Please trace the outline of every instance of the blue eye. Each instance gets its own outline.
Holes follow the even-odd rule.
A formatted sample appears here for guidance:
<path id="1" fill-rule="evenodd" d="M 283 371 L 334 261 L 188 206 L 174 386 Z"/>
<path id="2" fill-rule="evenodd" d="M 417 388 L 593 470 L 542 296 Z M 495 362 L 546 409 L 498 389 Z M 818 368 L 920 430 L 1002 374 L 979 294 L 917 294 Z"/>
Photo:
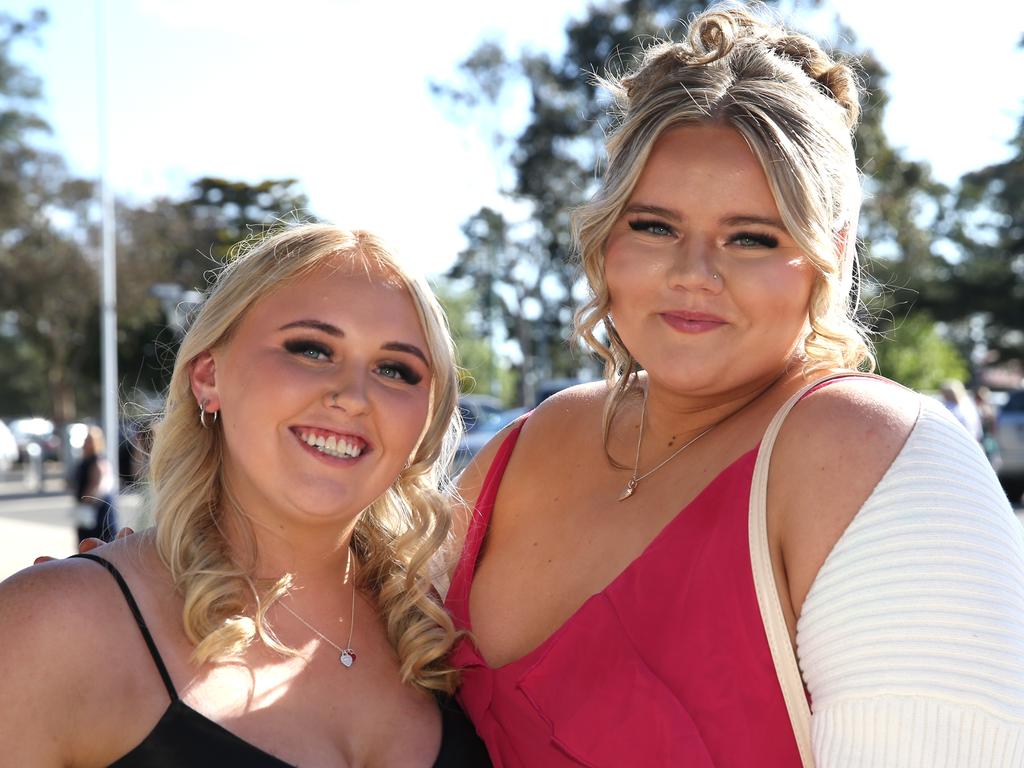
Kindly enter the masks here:
<path id="1" fill-rule="evenodd" d="M 321 343 L 309 340 L 290 340 L 283 343 L 288 352 L 313 361 L 323 361 L 331 359 L 331 350 Z"/>
<path id="2" fill-rule="evenodd" d="M 639 219 L 628 222 L 630 229 L 637 232 L 645 233 L 657 236 L 672 236 L 674 233 L 671 227 L 658 220 L 649 220 Z"/>
<path id="3" fill-rule="evenodd" d="M 734 235 L 730 238 L 730 242 L 746 248 L 776 248 L 780 242 L 774 235 L 748 232 L 742 232 Z"/>
<path id="4" fill-rule="evenodd" d="M 423 378 L 418 372 L 403 364 L 389 362 L 378 365 L 377 370 L 380 374 L 386 378 L 403 381 L 409 384 L 414 385 L 420 382 Z"/>

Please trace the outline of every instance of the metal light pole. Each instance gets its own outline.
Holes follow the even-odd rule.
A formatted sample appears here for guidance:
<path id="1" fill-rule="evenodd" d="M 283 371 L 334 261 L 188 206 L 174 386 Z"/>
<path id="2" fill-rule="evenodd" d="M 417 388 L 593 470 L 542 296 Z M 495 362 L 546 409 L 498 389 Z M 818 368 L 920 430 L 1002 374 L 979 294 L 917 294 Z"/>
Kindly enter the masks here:
<path id="1" fill-rule="evenodd" d="M 106 452 L 114 480 L 113 494 L 118 494 L 120 484 L 119 465 L 119 387 L 117 361 L 116 253 L 115 200 L 109 177 L 109 164 L 107 110 L 108 58 L 106 39 L 106 13 L 105 0 L 96 0 L 97 112 L 98 120 L 99 173 L 101 198 L 102 236 L 101 277 L 102 285 L 101 339 L 102 359 L 103 426 L 106 437 Z"/>

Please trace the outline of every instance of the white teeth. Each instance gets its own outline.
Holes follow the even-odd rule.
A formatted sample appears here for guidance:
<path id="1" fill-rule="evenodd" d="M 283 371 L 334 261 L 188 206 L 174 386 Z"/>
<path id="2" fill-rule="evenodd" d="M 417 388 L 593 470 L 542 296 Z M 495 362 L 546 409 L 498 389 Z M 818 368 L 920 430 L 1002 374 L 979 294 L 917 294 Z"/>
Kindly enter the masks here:
<path id="1" fill-rule="evenodd" d="M 310 433 L 300 435 L 300 439 L 312 447 L 325 454 L 341 458 L 354 458 L 360 456 L 363 449 L 345 439 L 332 435 L 328 437 L 320 436 Z"/>

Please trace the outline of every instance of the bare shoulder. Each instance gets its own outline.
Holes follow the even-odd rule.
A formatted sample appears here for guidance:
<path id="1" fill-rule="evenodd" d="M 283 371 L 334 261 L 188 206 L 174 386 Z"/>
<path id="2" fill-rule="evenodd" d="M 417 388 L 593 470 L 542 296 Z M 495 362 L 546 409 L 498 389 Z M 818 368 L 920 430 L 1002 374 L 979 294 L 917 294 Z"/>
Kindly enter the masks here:
<path id="1" fill-rule="evenodd" d="M 851 377 L 830 382 L 805 397 L 793 408 L 782 428 L 777 444 L 778 458 L 782 460 L 810 461 L 817 457 L 858 458 L 867 465 L 881 465 L 883 472 L 905 442 L 918 418 L 922 396 L 897 384 L 877 378 Z M 822 457 L 821 450 L 828 452 Z"/>
<path id="2" fill-rule="evenodd" d="M 86 712 L 99 710 L 104 686 L 93 684 L 116 655 L 116 625 L 112 612 L 111 577 L 93 564 L 83 560 L 66 560 L 42 564 L 23 570 L 0 584 L 0 710 L 6 714 L 0 720 L 0 750 L 17 765 L 64 765 L 80 755 L 77 745 L 87 737 Z M 12 752 L 24 759 L 14 759 Z"/>
<path id="3" fill-rule="evenodd" d="M 608 387 L 601 381 L 573 386 L 552 395 L 531 411 L 525 421 L 518 419 L 499 431 L 475 457 L 459 477 L 459 490 L 461 499 L 471 507 L 479 494 L 488 471 L 501 446 L 512 432 L 522 423 L 522 430 L 519 444 L 524 448 L 516 453 L 535 453 L 529 446 L 559 444 L 572 437 L 582 423 L 592 416 L 595 409 L 600 413 Z"/>
<path id="4" fill-rule="evenodd" d="M 549 397 L 530 413 L 524 422 L 519 418 L 497 433 L 477 455 L 459 476 L 457 487 L 458 493 L 453 518 L 456 535 L 459 540 L 465 535 L 471 515 L 489 470 L 501 446 L 512 432 L 522 423 L 522 430 L 516 452 L 517 462 L 550 461 L 552 446 L 562 446 L 573 440 L 580 430 L 581 425 L 600 425 L 600 414 L 607 391 L 606 382 L 598 381 L 567 388 Z M 592 416 L 596 411 L 598 416 L 595 422 Z"/>
<path id="5" fill-rule="evenodd" d="M 922 402 L 921 396 L 894 383 L 876 378 L 853 377 L 834 381 L 808 395 L 795 406 L 782 427 L 772 455 L 769 485 L 769 525 L 784 560 L 792 601 L 796 613 L 826 557 L 898 455 L 917 422 Z"/>

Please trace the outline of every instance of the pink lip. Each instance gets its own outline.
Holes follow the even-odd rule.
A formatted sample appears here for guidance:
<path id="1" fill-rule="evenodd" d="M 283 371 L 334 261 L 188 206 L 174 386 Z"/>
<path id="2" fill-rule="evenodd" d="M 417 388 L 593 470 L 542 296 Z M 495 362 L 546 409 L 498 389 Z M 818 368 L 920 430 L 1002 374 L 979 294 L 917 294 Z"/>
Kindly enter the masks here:
<path id="1" fill-rule="evenodd" d="M 712 331 L 722 327 L 728 323 L 722 318 L 709 313 L 686 311 L 668 311 L 659 313 L 663 320 L 673 329 L 684 333 L 697 334 Z"/>

